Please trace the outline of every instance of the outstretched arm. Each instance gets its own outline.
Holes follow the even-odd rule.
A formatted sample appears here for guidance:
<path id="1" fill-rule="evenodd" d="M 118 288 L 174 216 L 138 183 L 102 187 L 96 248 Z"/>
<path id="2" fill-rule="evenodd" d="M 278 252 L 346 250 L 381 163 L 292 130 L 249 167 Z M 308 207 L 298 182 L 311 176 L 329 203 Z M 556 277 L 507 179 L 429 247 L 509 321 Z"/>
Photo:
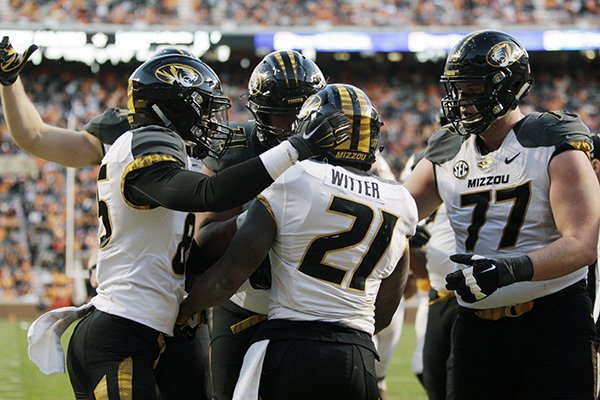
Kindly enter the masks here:
<path id="1" fill-rule="evenodd" d="M 196 281 L 187 298 L 182 303 L 177 321 L 182 324 L 189 319 L 193 314 L 221 303 L 231 297 L 237 290 L 252 274 L 260 265 L 267 255 L 276 235 L 276 224 L 268 210 L 259 202 L 254 202 L 250 208 L 246 219 L 237 232 L 222 258 L 212 266 Z"/>
<path id="2" fill-rule="evenodd" d="M 37 48 L 36 44 L 32 45 L 21 54 L 17 53 L 10 42 L 8 36 L 4 36 L 0 44 L 0 92 L 4 114 L 9 131 L 17 144 L 25 150 L 38 157 L 72 167 L 80 167 L 99 163 L 102 158 L 102 145 L 98 139 L 84 131 L 75 131 L 56 127 L 46 124 L 27 95 L 19 76 L 28 59 Z"/>
<path id="3" fill-rule="evenodd" d="M 0 91 L 5 119 L 10 133 L 17 144 L 26 151 L 38 157 L 70 167 L 80 167 L 99 164 L 102 158 L 102 145 L 98 139 L 85 131 L 76 131 L 57 127 L 46 124 L 27 95 L 19 77 L 12 85 L 0 87 Z"/>
<path id="4" fill-rule="evenodd" d="M 426 218 L 430 215 L 441 205 L 442 201 L 437 191 L 434 173 L 434 166 L 428 159 L 424 158 L 417 165 L 403 184 L 413 197 L 416 202 L 419 215 L 419 220 Z"/>

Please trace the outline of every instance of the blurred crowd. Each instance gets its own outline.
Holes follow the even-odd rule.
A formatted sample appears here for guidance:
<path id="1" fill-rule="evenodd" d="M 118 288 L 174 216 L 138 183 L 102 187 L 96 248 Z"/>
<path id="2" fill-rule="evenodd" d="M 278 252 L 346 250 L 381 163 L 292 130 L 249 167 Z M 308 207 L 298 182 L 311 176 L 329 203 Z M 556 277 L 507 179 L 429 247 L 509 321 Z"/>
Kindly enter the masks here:
<path id="1" fill-rule="evenodd" d="M 72 289 L 70 280 L 65 277 L 65 238 L 66 170 L 62 166 L 36 159 L 37 177 L 0 176 L 0 302 L 15 300 L 41 301 L 48 306 L 68 304 Z M 348 82 L 363 88 L 376 105 L 384 119 L 384 156 L 397 174 L 402 169 L 409 155 L 423 149 L 429 136 L 439 125 L 439 107 L 442 94 L 438 81 L 442 64 L 424 64 L 418 67 L 403 67 L 397 63 L 378 63 L 365 59 L 361 62 L 317 61 L 330 82 Z M 88 120 L 108 107 L 126 107 L 126 80 L 132 66 L 118 66 L 92 74 L 87 66 L 55 63 L 28 68 L 23 76 L 26 89 L 46 122 L 53 125 L 81 128 Z M 591 74 L 583 65 L 564 69 L 557 67 L 534 71 L 535 83 L 523 107 L 523 111 L 565 109 L 579 114 L 592 131 L 600 130 L 600 75 Z M 97 227 L 95 187 L 96 167 L 76 171 L 75 204 L 75 254 L 87 254 L 97 244 Z M 245 88 L 251 69 L 243 70 L 234 63 L 214 65 L 233 103 L 229 120 L 242 121 L 251 117 L 245 106 Z M 14 144 L 3 121 L 0 127 L 0 156 L 24 153 Z"/>
<path id="2" fill-rule="evenodd" d="M 10 8 L 4 12 L 3 21 L 15 23 L 43 22 L 50 25 L 67 23 L 84 24 L 96 23 L 180 26 L 186 25 L 237 26 L 330 26 L 390 27 L 403 29 L 413 26 L 464 26 L 468 25 L 491 26 L 514 24 L 586 24 L 595 26 L 600 13 L 600 0 L 594 0 L 419 0 L 292 0 L 284 1 L 262 0 L 96 0 L 9 0 Z"/>

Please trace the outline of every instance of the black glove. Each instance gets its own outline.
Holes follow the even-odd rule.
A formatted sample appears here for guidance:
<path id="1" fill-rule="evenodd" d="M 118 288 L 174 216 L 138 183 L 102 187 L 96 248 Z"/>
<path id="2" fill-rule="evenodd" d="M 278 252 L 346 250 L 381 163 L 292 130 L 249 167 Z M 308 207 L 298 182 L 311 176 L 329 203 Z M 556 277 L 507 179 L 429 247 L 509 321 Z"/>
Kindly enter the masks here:
<path id="1" fill-rule="evenodd" d="M 16 80 L 27 61 L 32 54 L 38 47 L 37 45 L 33 44 L 21 55 L 15 52 L 15 51 L 9 40 L 9 36 L 4 36 L 0 45 L 0 84 L 7 86 L 12 85 Z"/>
<path id="2" fill-rule="evenodd" d="M 526 255 L 508 258 L 499 258 L 489 259 L 481 256 L 470 254 L 454 254 L 449 257 L 454 262 L 471 266 L 464 269 L 452 272 L 446 276 L 446 288 L 449 290 L 455 290 L 462 300 L 468 303 L 473 303 L 483 299 L 493 293 L 499 288 L 521 281 L 529 281 L 533 276 L 533 265 L 531 259 Z"/>
<path id="3" fill-rule="evenodd" d="M 310 157 L 324 154 L 327 151 L 332 149 L 349 139 L 349 135 L 352 125 L 350 119 L 342 112 L 334 108 L 323 107 L 323 112 L 314 112 L 294 126 L 294 134 L 288 138 L 289 141 L 299 153 L 298 161 L 301 161 Z"/>
<path id="4" fill-rule="evenodd" d="M 420 248 L 426 244 L 430 240 L 431 235 L 425 226 L 417 225 L 415 234 L 409 239 L 409 244 L 410 248 Z"/>

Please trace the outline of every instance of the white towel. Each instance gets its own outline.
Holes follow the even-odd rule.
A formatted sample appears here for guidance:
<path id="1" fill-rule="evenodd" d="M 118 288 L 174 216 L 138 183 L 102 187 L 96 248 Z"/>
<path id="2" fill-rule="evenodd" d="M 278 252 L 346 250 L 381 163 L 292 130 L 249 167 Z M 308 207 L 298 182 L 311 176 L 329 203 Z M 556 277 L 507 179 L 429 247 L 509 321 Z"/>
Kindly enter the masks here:
<path id="1" fill-rule="evenodd" d="M 233 396 L 233 400 L 258 400 L 259 387 L 263 364 L 269 342 L 269 340 L 262 340 L 252 344 L 245 355 L 240 375 L 236 384 Z"/>
<path id="2" fill-rule="evenodd" d="M 90 302 L 79 307 L 65 307 L 52 310 L 42 315 L 36 319 L 28 329 L 28 355 L 32 362 L 46 375 L 59 372 L 65 373 L 65 367 L 64 352 L 61 345 L 61 337 L 65 330 L 74 322 L 89 313 L 93 307 Z"/>

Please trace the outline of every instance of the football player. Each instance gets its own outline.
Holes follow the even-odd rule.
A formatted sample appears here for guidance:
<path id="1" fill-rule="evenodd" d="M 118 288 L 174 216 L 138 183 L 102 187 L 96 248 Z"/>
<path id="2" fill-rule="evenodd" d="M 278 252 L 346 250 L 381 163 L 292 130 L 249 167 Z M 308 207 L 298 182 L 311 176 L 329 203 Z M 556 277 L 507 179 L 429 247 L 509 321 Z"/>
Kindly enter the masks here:
<path id="1" fill-rule="evenodd" d="M 20 62 L 16 70 L 11 70 L 10 63 L 0 74 L 0 79 L 3 85 L 0 89 L 5 118 L 15 142 L 35 156 L 67 166 L 80 167 L 91 165 L 99 165 L 103 155 L 119 136 L 131 129 L 127 118 L 129 110 L 110 108 L 87 123 L 82 131 L 75 131 L 49 125 L 44 122 L 25 92 L 19 74 L 27 59 L 35 48 L 35 44 L 21 55 L 17 55 L 6 36 L 0 44 L 3 65 L 13 57 Z M 165 337 L 165 349 L 154 371 L 161 400 L 209 399 L 208 332 L 206 325 L 200 325 L 194 335 L 175 330 L 173 337 Z M 179 48 L 169 47 L 157 51 L 155 57 L 171 54 L 178 54 L 194 57 L 191 53 Z M 96 255 L 93 256 L 94 268 L 89 270 L 94 293 L 97 286 L 96 275 Z"/>
<path id="2" fill-rule="evenodd" d="M 98 295 L 92 299 L 93 309 L 77 326 L 69 343 L 68 365 L 70 378 L 77 398 L 86 399 L 101 396 L 112 399 L 138 397 L 155 399 L 153 368 L 164 346 L 163 335 L 172 335 L 177 308 L 183 297 L 184 262 L 193 237 L 194 215 L 189 212 L 232 208 L 252 198 L 294 163 L 345 141 L 348 136 L 335 126 L 346 120 L 341 113 L 333 113 L 311 122 L 311 129 L 303 135 L 295 135 L 262 155 L 211 177 L 193 171 L 190 157 L 203 158 L 210 152 L 217 154 L 226 149 L 231 130 L 226 124 L 226 112 L 231 103 L 222 93 L 220 81 L 214 72 L 200 60 L 181 55 L 167 55 L 154 58 L 141 65 L 130 77 L 128 90 L 129 122 L 133 129 L 120 136 L 103 157 L 98 177 L 100 250 L 98 258 Z M 3 83 L 13 84 L 26 59 L 15 54 L 14 50 L 3 55 L 2 71 L 13 75 Z M 212 144 L 218 140 L 225 144 L 217 151 Z"/>
<path id="3" fill-rule="evenodd" d="M 576 115 L 561 111 L 525 114 L 518 106 L 532 84 L 528 52 L 512 35 L 494 30 L 471 32 L 461 39 L 449 53 L 441 80 L 448 92 L 442 100 L 443 111 L 451 123 L 434 134 L 429 141 L 425 156 L 404 184 L 416 200 L 420 218 L 428 217 L 443 201 L 456 239 L 456 254 L 451 256 L 457 270 L 446 276 L 446 289 L 455 291 L 460 306 L 453 336 L 453 378 L 456 399 L 545 399 L 549 398 L 590 399 L 595 398 L 595 374 L 594 325 L 591 315 L 591 303 L 585 287 L 587 268 L 597 257 L 598 230 L 600 225 L 599 188 L 589 161 L 591 142 L 588 129 Z"/>
<path id="4" fill-rule="evenodd" d="M 271 52 L 264 57 L 254 69 L 248 83 L 248 107 L 254 119 L 244 123 L 230 124 L 235 130 L 231 144 L 223 156 L 218 159 L 209 156 L 205 159 L 202 171 L 208 175 L 214 174 L 231 165 L 237 164 L 260 154 L 283 141 L 292 134 L 292 125 L 304 101 L 311 95 L 316 93 L 326 85 L 325 78 L 316 64 L 297 51 L 285 50 Z M 268 258 L 261 269 L 235 294 L 229 300 L 212 308 L 211 343 L 211 369 L 212 395 L 215 400 L 231 399 L 234 387 L 239 375 L 244 356 L 260 322 L 266 320 L 268 295 L 269 279 L 269 267 Z M 214 228 L 209 222 L 217 220 L 225 220 L 241 212 L 242 207 L 219 214 L 205 213 L 198 218 L 198 225 L 205 227 L 198 230 L 196 240 L 200 241 L 205 232 Z M 205 253 L 206 258 L 201 254 L 197 258 L 206 262 L 211 259 L 217 259 Z M 213 251 L 212 245 L 208 250 Z"/>
<path id="5" fill-rule="evenodd" d="M 195 312 L 220 303 L 231 296 L 252 274 L 268 253 L 272 267 L 272 288 L 270 292 L 268 320 L 262 323 L 246 356 L 233 398 L 294 399 L 377 399 L 379 394 L 375 372 L 376 353 L 372 340 L 373 333 L 388 325 L 399 304 L 407 277 L 407 237 L 415 232 L 417 213 L 413 200 L 399 183 L 378 178 L 368 172 L 379 148 L 381 121 L 375 108 L 363 91 L 350 85 L 333 83 L 306 100 L 299 114 L 296 129 L 298 133 L 306 131 L 311 120 L 334 110 L 343 111 L 349 120 L 350 140 L 317 158 L 300 163 L 283 175 L 252 204 L 224 256 L 197 281 L 181 308 L 178 322 L 183 322 Z"/>

